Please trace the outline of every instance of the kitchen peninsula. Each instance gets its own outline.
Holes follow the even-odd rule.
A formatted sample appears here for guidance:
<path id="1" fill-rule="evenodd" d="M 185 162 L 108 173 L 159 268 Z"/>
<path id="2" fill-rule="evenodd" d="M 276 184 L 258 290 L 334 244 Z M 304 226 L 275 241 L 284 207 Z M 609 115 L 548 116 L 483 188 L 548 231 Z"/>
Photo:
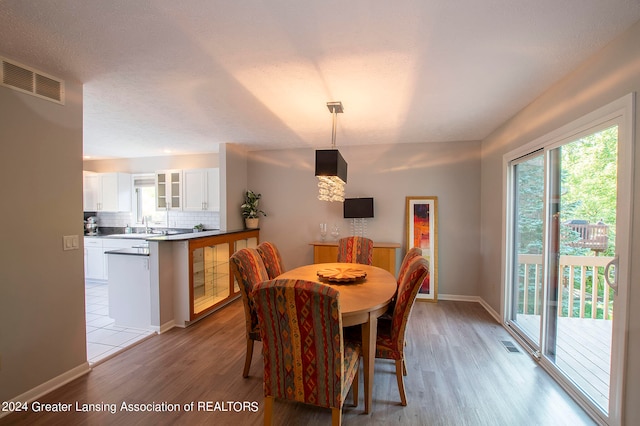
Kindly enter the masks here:
<path id="1" fill-rule="evenodd" d="M 156 236 L 147 239 L 149 247 L 149 262 L 151 313 L 151 326 L 158 332 L 163 332 L 175 326 L 185 327 L 239 297 L 240 293 L 229 268 L 229 258 L 235 251 L 247 247 L 256 247 L 259 242 L 259 229 L 250 230 L 220 231 L 208 231 L 184 234 Z"/>
<path id="2" fill-rule="evenodd" d="M 109 316 L 115 320 L 117 325 L 146 329 L 161 333 L 175 326 L 185 327 L 239 297 L 239 290 L 229 269 L 229 258 L 237 250 L 247 247 L 256 247 L 259 242 L 259 229 L 224 231 L 219 230 L 161 235 L 157 234 L 116 234 L 85 237 L 85 274 L 88 279 L 108 280 L 109 289 Z"/>

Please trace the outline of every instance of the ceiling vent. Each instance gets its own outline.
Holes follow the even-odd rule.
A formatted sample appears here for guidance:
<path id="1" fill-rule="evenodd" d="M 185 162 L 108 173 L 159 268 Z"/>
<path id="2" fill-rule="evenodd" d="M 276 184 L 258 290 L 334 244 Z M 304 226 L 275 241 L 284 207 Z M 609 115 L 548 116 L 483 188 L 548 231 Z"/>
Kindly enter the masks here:
<path id="1" fill-rule="evenodd" d="M 45 99 L 64 105 L 64 81 L 8 60 L 4 58 L 0 58 L 2 61 L 2 66 L 0 69 L 0 77 L 1 85 L 7 87 Z"/>

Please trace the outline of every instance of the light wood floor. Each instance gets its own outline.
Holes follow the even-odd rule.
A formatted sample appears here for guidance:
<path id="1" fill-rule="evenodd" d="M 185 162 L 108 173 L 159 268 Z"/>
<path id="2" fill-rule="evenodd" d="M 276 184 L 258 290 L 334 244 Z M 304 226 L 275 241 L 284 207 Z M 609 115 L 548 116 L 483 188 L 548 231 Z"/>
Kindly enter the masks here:
<path id="1" fill-rule="evenodd" d="M 505 330 L 477 303 L 441 301 L 436 303 L 417 302 L 413 311 L 408 332 L 406 387 L 409 406 L 400 407 L 393 362 L 385 360 L 376 360 L 372 415 L 363 415 L 363 388 L 361 375 L 359 407 L 352 407 L 350 395 L 343 411 L 343 422 L 347 425 L 576 425 L 595 424 L 525 352 L 509 353 L 500 341 L 513 341 Z M 263 423 L 262 368 L 261 345 L 257 342 L 249 379 L 242 379 L 245 343 L 242 304 L 238 301 L 185 329 L 175 329 L 150 339 L 95 367 L 91 373 L 41 398 L 40 402 L 59 403 L 83 404 L 116 403 L 117 413 L 15 413 L 0 419 L 0 424 L 57 425 L 140 425 L 163 424 L 194 425 L 259 425 Z M 331 421 L 330 410 L 298 404 L 275 402 L 274 425 L 328 425 Z M 134 413 L 121 411 L 121 404 L 147 403 L 196 404 L 201 401 L 219 402 L 218 408 L 232 411 L 192 412 Z M 246 402 L 258 407 L 257 412 L 245 411 L 235 412 L 233 402 Z"/>

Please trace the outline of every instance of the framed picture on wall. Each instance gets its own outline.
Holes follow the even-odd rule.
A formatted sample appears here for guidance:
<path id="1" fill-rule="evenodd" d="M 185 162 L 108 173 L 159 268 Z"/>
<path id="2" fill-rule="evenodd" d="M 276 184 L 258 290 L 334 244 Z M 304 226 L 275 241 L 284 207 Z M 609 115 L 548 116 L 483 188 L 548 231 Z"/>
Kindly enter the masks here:
<path id="1" fill-rule="evenodd" d="M 406 199 L 406 228 L 407 232 L 406 239 L 407 245 L 406 250 L 416 247 L 421 248 L 423 256 L 429 263 L 429 273 L 428 277 L 422 285 L 417 296 L 419 299 L 423 299 L 431 301 L 437 301 L 437 267 L 438 263 L 437 256 L 437 196 L 408 196 Z"/>

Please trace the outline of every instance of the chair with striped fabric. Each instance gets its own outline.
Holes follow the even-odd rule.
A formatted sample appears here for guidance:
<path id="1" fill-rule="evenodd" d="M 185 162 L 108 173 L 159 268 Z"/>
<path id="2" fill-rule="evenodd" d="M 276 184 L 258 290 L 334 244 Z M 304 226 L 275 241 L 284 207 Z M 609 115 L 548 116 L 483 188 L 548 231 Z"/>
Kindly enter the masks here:
<path id="1" fill-rule="evenodd" d="M 416 257 L 422 257 L 422 249 L 415 247 L 409 250 L 404 257 L 402 262 L 400 268 L 397 279 L 397 283 L 398 287 L 399 287 L 405 275 L 411 260 Z M 393 297 L 386 312 L 381 319 L 388 319 L 390 320 L 394 310 L 397 296 L 397 290 L 396 293 Z"/>
<path id="2" fill-rule="evenodd" d="M 359 343 L 344 342 L 338 291 L 329 286 L 310 281 L 290 279 L 277 279 L 261 283 L 255 289 L 253 295 L 256 304 L 263 346 L 265 411 L 264 424 L 271 425 L 274 399 L 295 401 L 332 409 L 332 425 L 340 425 L 344 401 L 353 382 L 354 405 L 358 403 L 358 372 L 361 349 Z"/>
<path id="3" fill-rule="evenodd" d="M 355 236 L 340 238 L 338 245 L 338 253 L 337 262 L 356 263 L 370 265 L 372 264 L 373 250 L 373 242 L 370 238 Z"/>
<path id="4" fill-rule="evenodd" d="M 278 249 L 273 243 L 269 242 L 263 242 L 257 246 L 257 250 L 260 255 L 262 259 L 268 274 L 269 279 L 274 279 L 278 276 L 285 272 L 285 271 L 282 259 Z"/>
<path id="5" fill-rule="evenodd" d="M 406 329 L 409 317 L 417 295 L 422 284 L 429 274 L 429 265 L 427 260 L 421 256 L 417 256 L 409 261 L 398 289 L 396 302 L 391 321 L 382 321 L 378 322 L 376 349 L 376 358 L 395 359 L 396 375 L 402 405 L 407 406 L 403 375 L 407 375 L 404 353 Z"/>
<path id="6" fill-rule="evenodd" d="M 248 377 L 250 367 L 252 359 L 254 340 L 261 340 L 258 320 L 253 299 L 251 295 L 255 286 L 261 282 L 270 280 L 261 257 L 257 250 L 252 248 L 245 248 L 239 250 L 230 257 L 230 266 L 232 271 L 239 286 L 245 314 L 246 336 L 246 341 L 247 345 L 243 377 Z"/>

